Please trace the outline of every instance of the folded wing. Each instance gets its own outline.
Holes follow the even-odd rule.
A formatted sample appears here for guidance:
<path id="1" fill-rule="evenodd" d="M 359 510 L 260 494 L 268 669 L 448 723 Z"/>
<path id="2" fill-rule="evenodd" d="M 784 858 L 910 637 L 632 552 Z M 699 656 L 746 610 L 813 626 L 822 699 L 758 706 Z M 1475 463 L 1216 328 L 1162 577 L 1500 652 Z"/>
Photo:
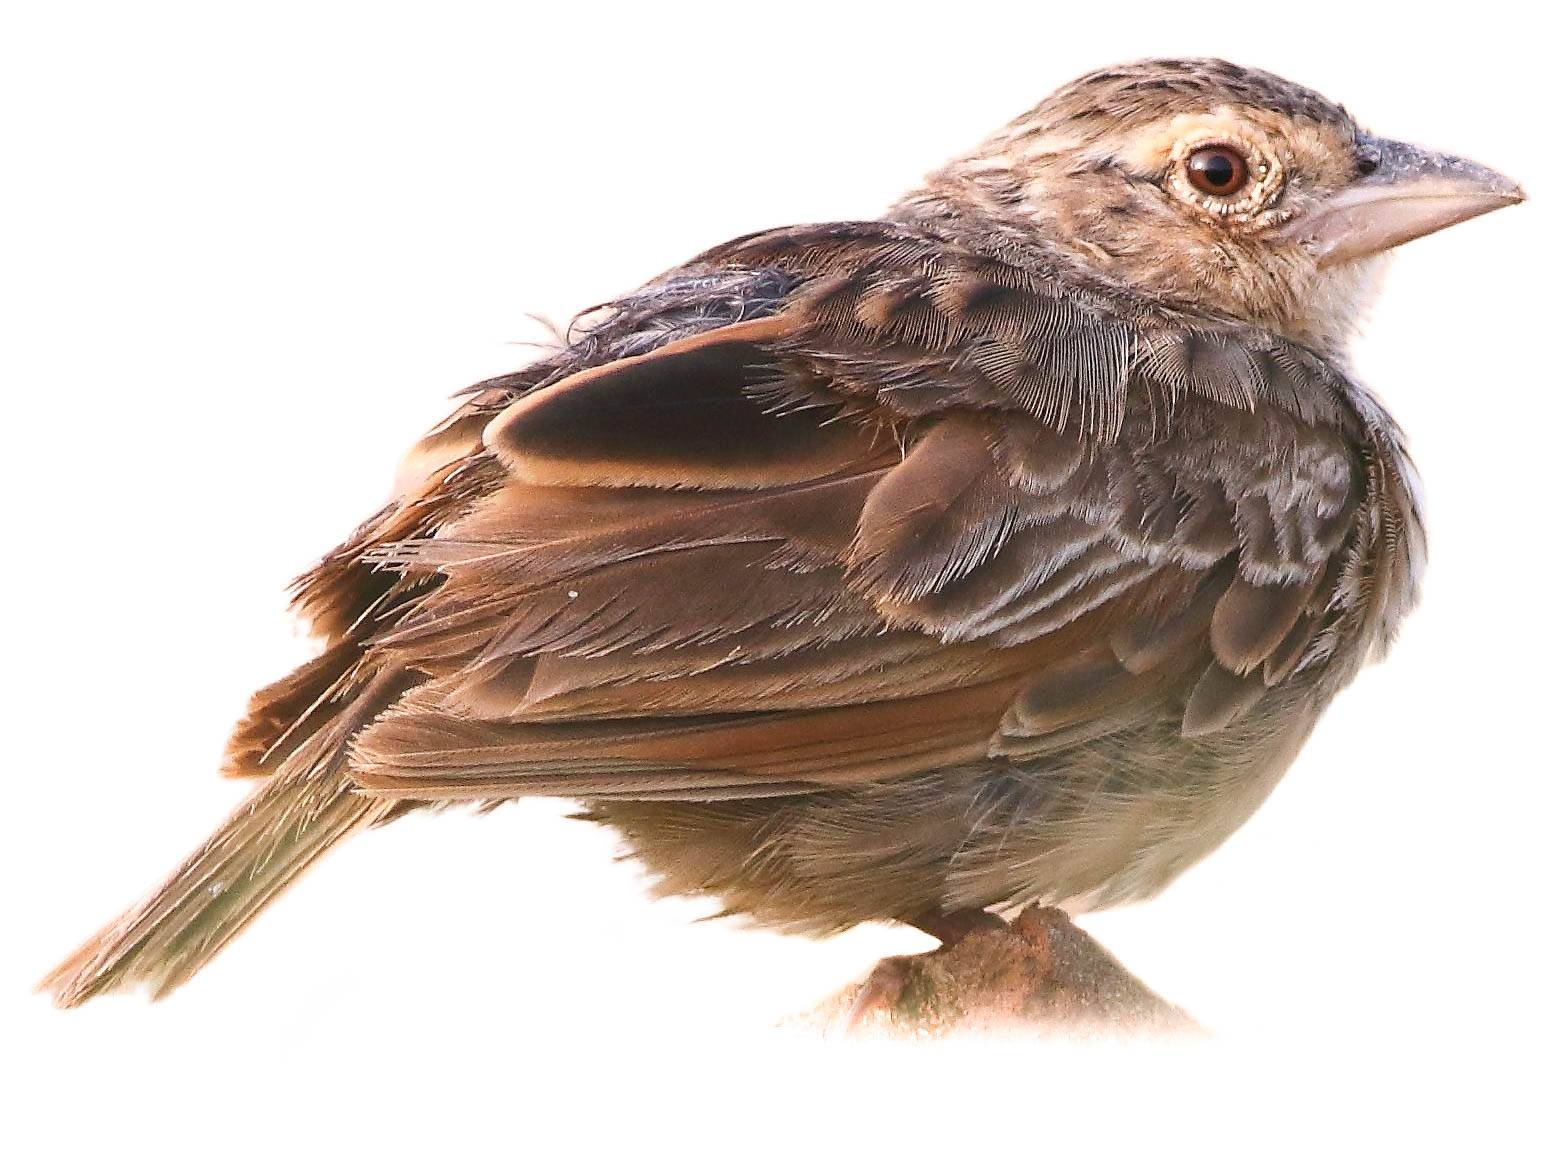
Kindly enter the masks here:
<path id="1" fill-rule="evenodd" d="M 1375 539 L 1365 504 L 1383 491 L 1339 404 L 1335 376 L 1313 357 L 1237 326 L 1215 332 L 1130 317 L 1118 306 L 1077 303 L 1031 276 L 877 228 L 865 234 L 836 227 L 744 241 L 700 264 L 773 282 L 779 269 L 789 290 L 764 314 L 573 373 L 482 414 L 482 440 L 432 478 L 446 494 L 468 474 L 486 486 L 437 531 L 371 538 L 356 557 L 378 574 L 425 585 L 372 639 L 369 651 L 424 679 L 355 741 L 351 770 L 364 789 L 414 798 L 489 798 L 541 794 L 626 799 L 716 799 L 875 783 L 953 762 L 1038 754 L 1172 713 L 1187 735 L 1218 734 L 1289 677 L 1322 662 L 1358 609 Z"/>

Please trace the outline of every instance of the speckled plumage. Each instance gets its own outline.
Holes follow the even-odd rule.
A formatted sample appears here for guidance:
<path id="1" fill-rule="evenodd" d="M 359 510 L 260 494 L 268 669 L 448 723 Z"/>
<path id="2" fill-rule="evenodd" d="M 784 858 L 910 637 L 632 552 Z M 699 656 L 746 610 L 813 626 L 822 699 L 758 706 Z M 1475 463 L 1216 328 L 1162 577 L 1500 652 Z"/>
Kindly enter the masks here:
<path id="1" fill-rule="evenodd" d="M 818 933 L 877 918 L 925 923 L 979 907 L 1106 905 L 1151 895 L 1233 832 L 1276 784 L 1330 699 L 1391 637 L 1414 599 L 1425 551 L 1414 475 L 1395 425 L 1347 368 L 1342 349 L 1376 276 L 1374 255 L 1327 268 L 1305 226 L 1375 169 L 1374 143 L 1339 106 L 1276 77 L 1219 62 L 1162 60 L 1083 77 L 931 177 L 879 221 L 782 228 L 724 244 L 583 318 L 561 349 L 522 371 L 475 386 L 403 462 L 395 498 L 299 582 L 296 604 L 327 644 L 318 659 L 258 694 L 231 742 L 230 770 L 263 778 L 254 797 L 152 898 L 89 943 L 50 979 L 62 1003 L 131 983 L 167 990 L 189 975 L 319 854 L 354 831 L 429 803 L 569 795 L 623 835 L 666 894 L 705 894 L 767 926 Z M 1188 187 L 1179 159 L 1210 140 L 1241 149 L 1254 177 L 1241 198 L 1215 204 Z"/>

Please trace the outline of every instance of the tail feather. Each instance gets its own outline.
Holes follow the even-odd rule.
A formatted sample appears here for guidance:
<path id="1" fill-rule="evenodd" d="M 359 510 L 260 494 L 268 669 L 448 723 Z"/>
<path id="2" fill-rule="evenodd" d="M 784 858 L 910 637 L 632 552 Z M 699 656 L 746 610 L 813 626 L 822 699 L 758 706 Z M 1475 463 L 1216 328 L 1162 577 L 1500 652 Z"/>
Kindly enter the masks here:
<path id="1" fill-rule="evenodd" d="M 300 874 L 343 839 L 387 816 L 396 802 L 359 796 L 342 778 L 317 779 L 299 783 L 277 778 L 263 785 L 148 898 L 94 936 L 46 977 L 40 985 L 62 1007 L 73 1007 L 99 994 L 144 985 L 159 999 L 190 978 Z"/>
<path id="2" fill-rule="evenodd" d="M 293 713 L 297 723 L 311 725 L 301 742 L 294 741 L 273 774 L 147 898 L 96 934 L 42 980 L 39 989 L 52 995 L 58 1007 L 72 1007 L 102 993 L 144 986 L 159 999 L 190 978 L 293 881 L 334 846 L 360 830 L 397 816 L 407 806 L 392 798 L 374 798 L 357 793 L 344 766 L 351 737 L 394 700 L 407 683 L 396 671 L 377 671 L 359 660 L 327 688 L 319 689 L 316 703 Z M 305 668 L 294 676 L 317 686 L 318 679 Z M 285 741 L 295 728 L 276 725 Z"/>
<path id="3" fill-rule="evenodd" d="M 362 665 L 362 648 L 347 641 L 330 647 L 283 678 L 258 691 L 249 702 L 248 710 L 235 728 L 226 747 L 223 773 L 232 777 L 252 777 L 270 774 L 295 748 L 340 716 L 339 704 L 333 700 Z"/>

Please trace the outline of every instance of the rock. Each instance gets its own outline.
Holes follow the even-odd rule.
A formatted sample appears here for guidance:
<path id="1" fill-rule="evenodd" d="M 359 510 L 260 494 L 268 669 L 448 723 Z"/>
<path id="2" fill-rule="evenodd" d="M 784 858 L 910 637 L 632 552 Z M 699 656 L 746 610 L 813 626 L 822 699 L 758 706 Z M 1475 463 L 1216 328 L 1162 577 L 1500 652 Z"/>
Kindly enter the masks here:
<path id="1" fill-rule="evenodd" d="M 830 1031 L 862 1035 L 937 1036 L 974 1032 L 1023 1033 L 1073 1037 L 1100 1034 L 1197 1034 L 1202 1030 L 1188 1014 L 1158 997 L 1059 909 L 1030 907 L 1010 923 L 971 931 L 953 944 L 926 953 L 883 960 L 864 982 L 840 992 L 806 1016 L 807 1022 Z"/>

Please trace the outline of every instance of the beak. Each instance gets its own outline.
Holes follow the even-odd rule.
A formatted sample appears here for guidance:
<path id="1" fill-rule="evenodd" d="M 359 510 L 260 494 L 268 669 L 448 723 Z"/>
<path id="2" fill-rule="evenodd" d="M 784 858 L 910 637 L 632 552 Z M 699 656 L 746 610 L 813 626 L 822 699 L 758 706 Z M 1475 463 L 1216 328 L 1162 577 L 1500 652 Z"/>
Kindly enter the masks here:
<path id="1" fill-rule="evenodd" d="M 1285 227 L 1284 235 L 1309 247 L 1321 269 L 1381 252 L 1488 212 L 1525 201 L 1526 195 L 1516 183 L 1497 172 L 1462 158 L 1430 152 L 1402 142 L 1363 136 L 1358 145 L 1362 171 L 1371 168 L 1361 178 Z"/>

